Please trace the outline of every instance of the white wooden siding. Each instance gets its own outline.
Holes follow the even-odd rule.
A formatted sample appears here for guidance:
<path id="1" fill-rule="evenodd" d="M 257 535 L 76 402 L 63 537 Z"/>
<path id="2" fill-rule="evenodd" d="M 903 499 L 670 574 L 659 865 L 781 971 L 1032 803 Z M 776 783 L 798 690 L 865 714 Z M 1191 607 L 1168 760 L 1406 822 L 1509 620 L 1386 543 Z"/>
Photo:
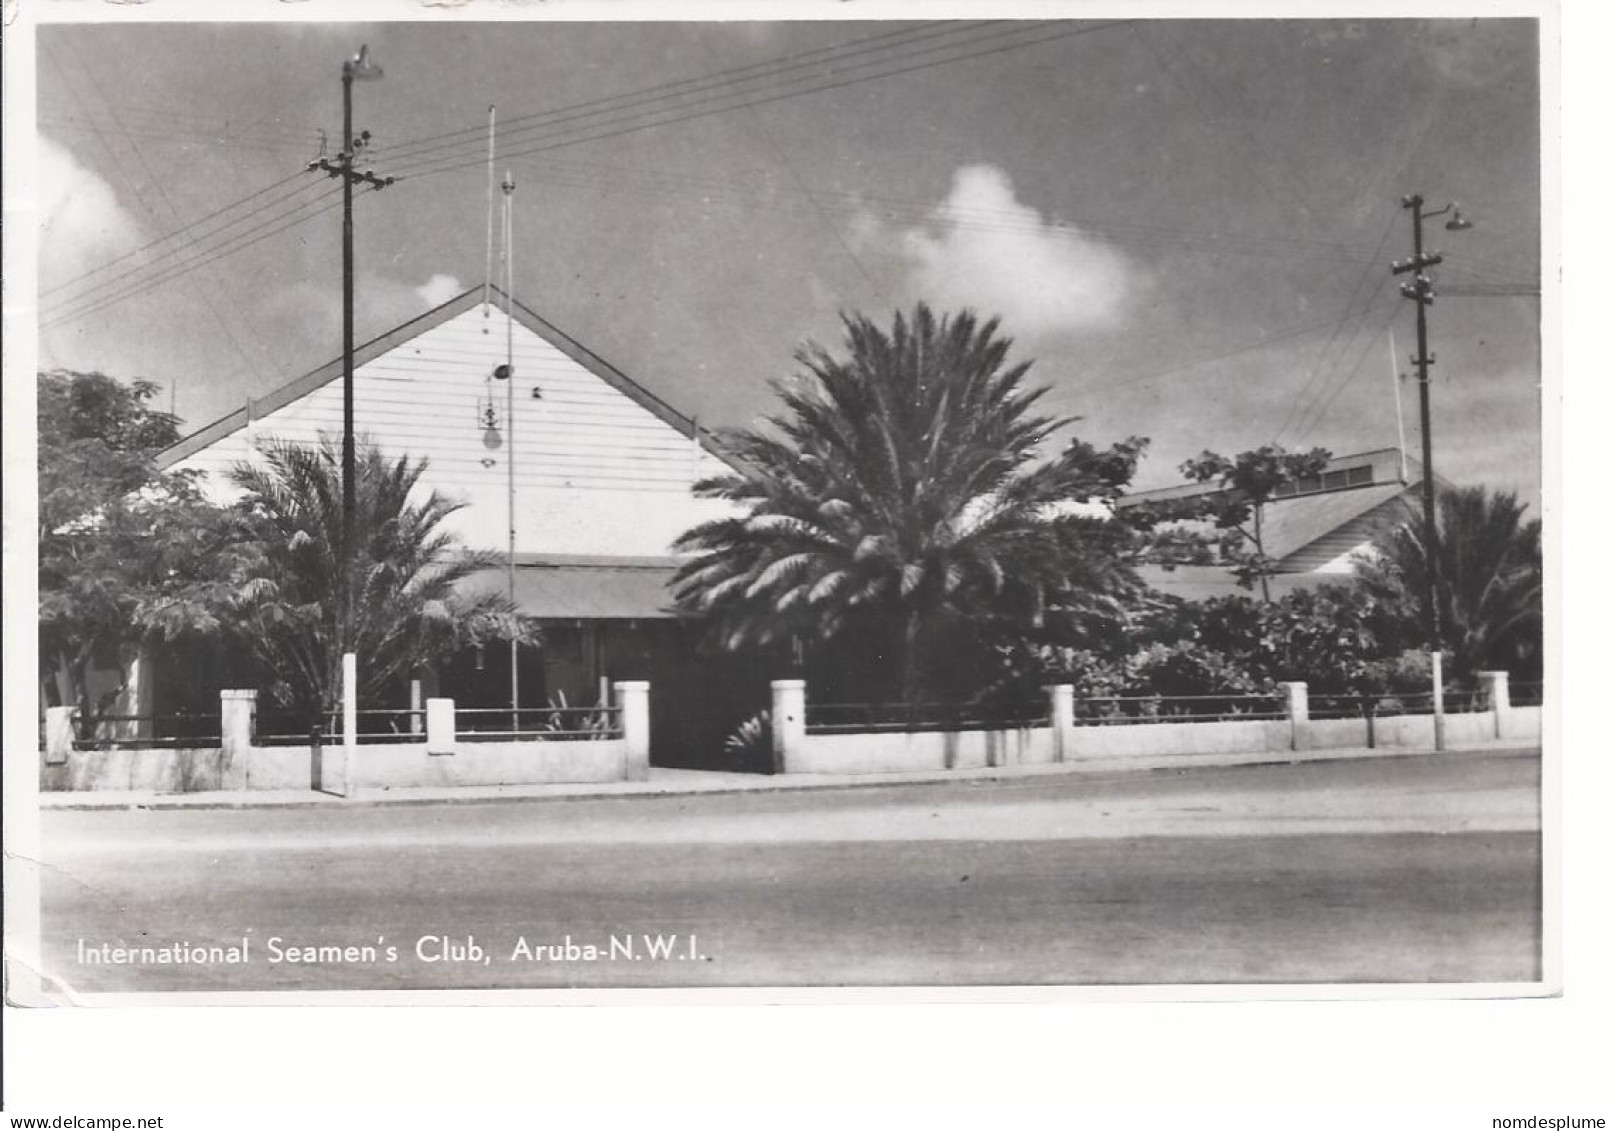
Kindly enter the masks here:
<path id="1" fill-rule="evenodd" d="M 730 513 L 726 504 L 691 497 L 693 481 L 728 469 L 695 442 L 518 322 L 514 327 L 516 499 L 516 543 L 518 552 L 647 556 L 667 554 L 673 539 L 693 524 Z M 506 355 L 506 317 L 496 310 L 488 318 L 475 306 L 361 366 L 355 373 L 355 426 L 389 454 L 429 459 L 423 486 L 469 504 L 450 521 L 466 545 L 503 550 L 507 541 L 507 461 L 511 452 L 506 383 L 486 379 Z M 323 432 L 339 439 L 342 425 L 342 383 L 340 377 L 180 461 L 176 466 L 208 471 L 211 490 L 222 499 L 233 494 L 223 477 L 231 465 L 252 455 L 252 443 L 270 438 L 314 444 Z M 485 449 L 479 409 L 491 393 L 504 443 L 496 450 Z"/>

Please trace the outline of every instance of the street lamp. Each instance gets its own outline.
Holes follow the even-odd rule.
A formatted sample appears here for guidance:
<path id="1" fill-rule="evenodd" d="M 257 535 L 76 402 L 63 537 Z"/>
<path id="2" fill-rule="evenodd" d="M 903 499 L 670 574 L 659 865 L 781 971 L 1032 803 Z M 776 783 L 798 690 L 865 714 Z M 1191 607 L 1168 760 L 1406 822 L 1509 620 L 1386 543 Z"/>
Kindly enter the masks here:
<path id="1" fill-rule="evenodd" d="M 1418 193 L 1402 198 L 1401 205 L 1410 211 L 1412 219 L 1413 254 L 1409 259 L 1392 262 L 1392 274 L 1414 272 L 1413 279 L 1399 287 L 1402 294 L 1416 303 L 1417 354 L 1414 361 L 1418 371 L 1422 441 L 1422 491 L 1426 581 L 1427 635 L 1438 678 L 1441 643 L 1435 495 L 1432 450 L 1429 367 L 1435 363 L 1435 356 L 1427 349 L 1427 326 L 1426 309 L 1434 302 L 1434 282 L 1425 272 L 1427 268 L 1441 264 L 1443 257 L 1439 252 L 1425 253 L 1423 242 L 1423 221 L 1452 213 L 1444 228 L 1451 231 L 1467 230 L 1473 226 L 1454 202 L 1430 212 L 1423 211 L 1424 200 Z M 1444 746 L 1444 739 L 1438 685 L 1435 718 L 1437 750 Z"/>
<path id="2" fill-rule="evenodd" d="M 369 143 L 369 131 L 362 132 L 356 145 L 352 127 L 352 88 L 354 81 L 375 81 L 383 77 L 382 69 L 371 62 L 366 44 L 355 57 L 343 61 L 341 75 L 343 94 L 343 147 L 333 160 L 322 156 L 308 164 L 309 171 L 319 170 L 342 181 L 343 200 L 342 257 L 343 279 L 343 434 L 342 470 L 343 492 L 342 530 L 340 547 L 341 581 L 339 588 L 339 633 L 342 652 L 351 650 L 350 575 L 355 538 L 356 478 L 353 359 L 354 291 L 353 192 L 354 183 L 363 183 L 379 190 L 394 182 L 392 177 L 379 177 L 374 172 L 357 172 L 355 166 L 356 151 Z"/>

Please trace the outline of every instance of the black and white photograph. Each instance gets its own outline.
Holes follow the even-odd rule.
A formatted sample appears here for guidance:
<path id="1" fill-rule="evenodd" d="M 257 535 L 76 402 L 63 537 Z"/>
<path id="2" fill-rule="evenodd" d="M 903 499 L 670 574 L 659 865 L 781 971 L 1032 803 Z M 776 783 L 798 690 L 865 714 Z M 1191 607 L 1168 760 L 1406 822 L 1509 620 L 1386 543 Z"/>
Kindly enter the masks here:
<path id="1" fill-rule="evenodd" d="M 7 439 L 32 461 L 6 484 L 9 640 L 7 660 L 8 996 L 19 1004 L 275 1002 L 337 990 L 429 1002 L 456 991 L 498 991 L 512 1001 L 611 1000 L 611 992 L 903 988 L 938 1001 L 957 991 L 1197 997 L 1540 996 L 1559 993 L 1548 771 L 1558 693 L 1547 413 L 1543 291 L 1559 270 L 1543 188 L 1544 25 L 1535 15 L 1208 18 L 1040 13 L 1040 17 L 741 19 L 165 19 L 159 4 L 139 17 L 34 22 L 25 208 L 8 169 L 7 226 L 28 225 L 35 268 L 7 281 Z"/>

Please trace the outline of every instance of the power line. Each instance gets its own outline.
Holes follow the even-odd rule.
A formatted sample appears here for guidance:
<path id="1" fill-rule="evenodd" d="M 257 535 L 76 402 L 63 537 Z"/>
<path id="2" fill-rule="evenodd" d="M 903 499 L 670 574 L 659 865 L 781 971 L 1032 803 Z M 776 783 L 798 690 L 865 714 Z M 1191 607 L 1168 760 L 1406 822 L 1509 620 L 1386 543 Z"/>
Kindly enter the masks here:
<path id="1" fill-rule="evenodd" d="M 258 365 L 249 354 L 232 327 L 226 323 L 218 308 L 204 289 L 196 287 L 197 294 L 230 345 L 251 370 L 259 370 Z M 121 156 L 104 137 L 96 138 L 106 151 L 142 209 L 155 220 L 155 212 L 147 203 L 137 181 L 130 173 Z M 178 220 L 178 213 L 137 144 L 130 139 L 128 143 L 145 172 L 148 182 L 155 188 L 172 215 Z M 104 102 L 106 101 L 92 70 L 69 41 L 65 46 L 74 56 L 88 80 L 91 92 Z M 61 61 L 47 43 L 45 48 L 48 59 L 67 82 L 70 94 L 76 103 L 81 101 L 72 81 Z M 117 122 L 115 110 L 112 119 Z"/>
<path id="2" fill-rule="evenodd" d="M 1140 384 L 1166 376 L 1262 349 L 1279 342 L 1301 336 L 1329 325 L 1333 322 L 1333 318 L 1316 321 L 1264 336 L 1218 353 L 1199 357 L 1164 368 L 1139 374 L 1132 374 L 1100 383 L 1084 385 L 1081 392 L 1088 393 L 1115 387 Z"/>
<path id="3" fill-rule="evenodd" d="M 136 254 L 153 246 L 163 241 L 159 240 L 151 243 L 129 255 L 123 256 L 118 259 L 102 265 L 101 267 L 95 269 L 95 272 L 106 270 L 115 263 L 124 261 Z M 902 34 L 911 34 L 910 29 L 905 29 L 901 32 L 887 33 L 881 36 L 871 37 L 865 42 L 871 42 L 878 39 L 889 39 Z M 87 297 L 92 291 L 103 289 L 110 285 L 117 285 L 114 283 L 103 283 L 75 297 L 75 301 Z M 789 56 L 785 58 L 791 58 L 812 55 L 823 55 L 830 51 L 835 49 L 820 49 L 815 52 L 807 52 L 801 53 L 797 56 Z M 758 67 L 762 67 L 774 65 L 777 60 L 769 63 L 758 64 L 745 68 L 735 68 L 731 70 L 738 72 L 757 69 Z M 664 87 L 675 87 L 683 85 L 686 86 L 693 82 L 703 81 L 699 79 L 687 79 L 677 83 L 667 84 L 663 84 Z M 185 247 L 181 247 L 157 257 L 153 262 L 167 258 L 176 253 L 185 250 Z M 231 224 L 223 226 L 220 231 L 233 225 L 233 224 L 242 222 L 251 216 L 257 214 L 258 210 L 254 210 L 254 212 L 250 213 L 243 217 L 239 218 Z M 284 194 L 264 207 L 270 207 L 279 202 L 291 198 L 292 194 Z M 53 289 L 50 293 L 55 293 L 79 280 L 71 280 L 67 283 L 64 283 Z M 251 199 L 256 196 L 268 190 L 259 190 L 259 193 L 253 194 L 241 202 L 236 202 L 239 204 Z M 219 213 L 212 214 L 208 217 L 201 218 L 204 220 L 210 219 L 212 215 L 216 215 L 223 212 L 228 211 L 231 206 L 226 206 L 226 208 L 219 210 Z M 181 233 L 177 232 L 164 237 L 164 239 L 172 238 Z M 272 188 L 285 183 L 284 179 L 282 182 L 277 182 L 275 186 L 269 186 Z M 595 103 L 609 101 L 611 100 L 595 100 Z M 584 106 L 591 105 L 591 103 L 578 104 Z M 286 178 L 286 180 L 294 179 L 295 173 L 292 177 Z M 79 277 L 82 278 L 86 277 L 94 272 Z M 617 96 L 617 100 L 621 100 L 622 96 Z M 530 115 L 527 117 L 533 117 L 537 115 Z M 658 88 L 646 88 L 654 90 Z M 165 277 L 173 277 L 172 274 Z M 579 139 L 583 141 L 588 139 Z M 146 267 L 150 266 L 149 262 Z"/>
<path id="4" fill-rule="evenodd" d="M 1081 27 L 1029 40 L 1024 40 L 962 55 L 928 61 L 895 70 L 863 75 L 806 89 L 771 94 L 767 97 L 747 102 L 741 102 L 705 110 L 671 120 L 660 120 L 637 123 L 622 129 L 617 129 L 572 139 L 506 155 L 506 157 L 525 156 L 563 146 L 577 144 L 653 127 L 729 111 L 749 105 L 756 105 L 778 101 L 824 90 L 833 89 L 872 80 L 929 68 L 951 62 L 958 62 L 1039 44 L 1076 35 L 1084 35 L 1126 24 L 1131 21 L 1115 21 L 1110 23 Z M 151 287 L 178 276 L 184 269 L 183 264 L 180 269 L 169 271 L 157 279 L 138 285 L 136 289 L 126 294 L 114 297 L 113 301 L 120 301 L 124 298 L 148 291 Z M 458 165 L 435 169 L 430 168 L 415 174 L 417 178 L 462 167 Z M 290 224 L 277 227 L 274 231 L 242 244 L 232 250 L 238 250 L 287 228 Z M 194 262 L 192 266 L 215 261 L 219 256 L 214 255 Z M 82 316 L 91 311 L 81 310 L 69 315 L 68 319 Z M 266 225 L 260 224 L 242 236 L 258 231 Z M 47 325 L 54 326 L 67 319 L 58 318 Z M 102 309 L 111 303 L 99 303 L 93 309 Z M 473 163 L 480 165 L 480 159 Z"/>
<path id="5" fill-rule="evenodd" d="M 324 195 L 240 233 L 224 244 L 206 250 L 197 257 L 175 265 L 155 278 L 141 281 L 130 289 L 99 300 L 88 307 L 56 316 L 42 323 L 42 329 L 52 329 L 68 322 L 75 321 L 133 297 L 147 293 L 156 287 L 181 277 L 191 271 L 223 259 L 282 232 L 306 222 L 338 205 L 340 191 L 332 187 Z M 314 205 L 321 205 L 312 212 L 264 231 L 277 220 L 292 216 Z"/>
<path id="6" fill-rule="evenodd" d="M 110 135 L 146 141 L 191 147 L 201 145 L 268 153 L 281 153 L 295 150 L 306 152 L 312 143 L 310 139 L 294 141 L 288 139 L 274 140 L 143 129 L 137 126 L 120 130 L 110 126 L 88 122 L 75 117 L 46 117 L 39 120 L 40 127 L 47 130 L 64 130 L 93 135 Z"/>
<path id="7" fill-rule="evenodd" d="M 306 145 L 317 141 L 320 131 L 315 129 L 275 131 L 233 127 L 214 121 L 186 121 L 175 115 L 166 114 L 141 117 L 121 105 L 104 117 L 82 106 L 79 114 L 57 112 L 54 116 L 42 116 L 40 120 L 72 123 L 103 130 L 111 128 L 206 138 L 236 137 L 262 141 Z"/>
<path id="8" fill-rule="evenodd" d="M 694 87 L 708 89 L 730 83 L 770 80 L 770 76 L 762 75 L 746 80 L 735 80 L 733 75 L 773 68 L 778 72 L 784 69 L 780 64 L 797 59 L 796 68 L 807 65 L 805 59 L 814 58 L 822 62 L 839 60 L 835 57 L 838 52 L 844 56 L 890 49 L 893 45 L 888 43 L 886 49 L 871 46 L 878 41 L 898 41 L 897 47 L 909 47 L 926 33 L 926 28 L 890 32 L 845 44 L 802 52 L 757 64 L 731 69 L 711 75 L 695 77 L 642 90 L 576 104 L 572 106 L 524 116 L 515 120 L 553 119 L 548 124 L 556 124 L 553 120 L 567 112 L 635 100 L 645 102 L 644 95 L 651 92 L 676 90 L 681 87 Z M 1215 251 L 1232 254 L 1258 255 L 1263 254 L 1278 254 L 1277 248 L 1287 245 L 1350 250 L 1348 245 L 1328 243 L 1324 241 L 1276 240 L 1270 237 L 1229 237 L 1222 233 L 1209 233 L 1201 234 L 1188 232 L 1172 233 L 1170 229 L 1155 229 L 1148 225 L 1117 224 L 1101 227 L 1090 224 L 1082 230 L 1074 231 L 1055 226 L 1040 230 L 1049 230 L 1061 235 L 1076 237 L 1108 238 L 1124 242 L 1136 242 L 1169 248 L 1176 247 L 1187 250 Z M 665 119 L 632 124 L 628 128 L 595 133 L 555 142 L 518 153 L 514 156 L 524 156 L 637 130 L 727 111 L 777 100 L 874 79 L 953 61 L 957 61 L 1042 42 L 1068 34 L 1082 34 L 1117 25 L 1108 24 L 1099 26 L 1075 29 L 1071 32 L 1001 46 L 990 51 L 955 56 L 893 71 L 859 75 L 854 78 L 805 90 L 798 90 L 775 94 L 768 98 L 722 106 L 696 114 L 669 120 Z M 135 252 L 105 264 L 80 278 L 105 270 L 167 239 L 172 239 L 184 232 L 180 230 L 169 234 Z M 205 217 L 197 222 L 200 223 L 254 198 L 296 176 L 288 178 Z M 817 198 L 829 194 L 809 189 L 803 184 L 802 195 L 822 214 L 822 209 Z M 425 176 L 470 166 L 466 163 L 436 169 L 430 168 L 417 172 L 416 176 Z M 388 149 L 390 153 L 399 152 L 410 146 L 419 149 L 433 138 L 423 138 L 399 148 Z M 873 60 L 845 69 L 856 70 L 891 62 L 889 58 L 884 60 Z M 932 204 L 916 202 L 913 207 L 926 209 L 928 215 L 933 208 Z M 743 92 L 737 89 L 722 97 L 743 96 L 757 91 Z M 815 81 L 810 78 L 787 81 L 786 86 Z M 52 294 L 78 280 L 72 280 L 51 289 Z M 971 42 L 950 44 L 949 48 L 970 47 Z M 437 137 L 452 137 L 467 131 L 454 131 Z M 974 25 L 975 29 L 992 25 L 993 20 Z M 948 22 L 948 31 L 957 30 L 956 22 Z M 855 194 L 837 194 L 852 199 L 858 199 Z M 977 224 L 983 230 L 996 230 L 984 224 Z M 1007 35 L 1011 32 L 994 32 L 995 36 Z M 1350 261 L 1368 263 L 1372 260 L 1359 261 L 1354 256 Z M 683 92 L 687 94 L 697 93 L 696 88 Z M 931 47 L 926 52 L 934 52 L 940 48 Z M 1030 230 L 1030 225 L 1023 225 L 1022 230 Z M 674 107 L 675 112 L 684 107 Z M 616 123 L 600 123 L 608 126 Z M 732 76 L 724 80 L 723 75 Z M 1010 31 L 1022 30 L 1018 27 Z M 976 42 L 987 37 L 981 37 Z"/>
<path id="9" fill-rule="evenodd" d="M 767 74 L 742 79 L 735 76 L 769 70 L 781 73 L 813 65 L 806 60 L 818 62 L 834 61 L 889 48 L 870 46 L 880 41 L 899 40 L 898 46 L 950 34 L 985 28 L 1005 21 L 979 21 L 971 24 L 957 21 L 935 21 L 917 28 L 903 28 L 823 48 L 788 54 L 754 64 L 740 66 L 512 117 L 505 124 L 510 133 L 517 134 L 591 116 L 613 103 L 626 102 L 612 111 L 631 108 L 635 104 L 654 103 L 697 93 L 717 87 L 771 79 Z M 389 161 L 478 142 L 481 127 L 467 127 L 404 142 L 386 151 Z"/>
<path id="10" fill-rule="evenodd" d="M 1326 249 L 1350 247 L 1322 242 L 1079 218 L 1070 223 L 1056 220 L 1024 220 L 1025 210 L 949 207 L 940 218 L 951 226 L 964 230 L 1046 234 L 1061 238 L 1091 239 L 1196 252 L 1290 259 L 1307 252 L 1309 258 L 1373 267 L 1379 261 L 1365 245 L 1352 255 L 1323 255 Z M 754 209 L 779 208 L 784 197 L 799 197 L 818 210 L 826 206 L 844 211 L 872 211 L 871 206 L 899 220 L 923 223 L 939 218 L 936 200 L 911 200 L 803 187 L 798 190 L 755 190 L 747 185 L 661 172 L 650 174 L 614 167 L 575 163 L 548 161 L 537 175 L 542 180 L 591 192 L 608 191 L 693 198 Z M 624 174 L 643 177 L 648 183 L 639 187 L 625 181 Z M 688 187 L 656 184 L 656 180 L 689 182 Z"/>
<path id="11" fill-rule="evenodd" d="M 750 106 L 755 106 L 840 88 L 878 79 L 898 76 L 952 63 L 962 62 L 1080 35 L 1092 34 L 1134 22 L 1125 20 L 1079 28 L 968 53 L 826 83 L 799 90 L 790 90 L 659 120 L 638 122 L 576 138 L 553 141 L 524 150 L 520 149 L 502 155 L 507 159 L 535 154 L 657 127 L 690 121 Z M 417 169 L 411 173 L 406 169 L 398 177 L 402 181 L 406 172 L 412 180 L 480 165 L 480 158 Z"/>
<path id="12" fill-rule="evenodd" d="M 1295 438 L 1292 442 L 1297 443 L 1318 424 L 1321 412 L 1338 397 L 1339 390 L 1354 379 L 1361 362 L 1375 337 L 1376 328 L 1364 321 L 1385 294 L 1383 281 L 1376 284 L 1363 305 L 1352 317 L 1353 326 L 1340 341 L 1337 349 L 1317 376 L 1321 378 L 1310 396 L 1296 401 L 1291 407 L 1297 410 L 1289 424 L 1289 431 Z M 1359 348 L 1357 362 L 1347 367 L 1354 343 L 1360 336 L 1364 344 Z"/>
<path id="13" fill-rule="evenodd" d="M 117 107 L 124 116 L 159 120 L 166 125 L 190 123 L 211 130 L 215 129 L 233 132 L 290 135 L 308 139 L 317 134 L 318 129 L 311 125 L 291 125 L 278 118 L 236 118 L 197 111 L 193 109 L 176 109 L 173 105 L 161 106 L 150 103 L 139 103 L 120 100 Z"/>
<path id="14" fill-rule="evenodd" d="M 1450 284 L 1439 286 L 1437 292 L 1440 296 L 1453 297 L 1541 297 L 1541 283 L 1497 283 L 1495 284 Z"/>
<path id="15" fill-rule="evenodd" d="M 156 265 L 176 256 L 180 256 L 235 227 L 291 201 L 314 185 L 307 185 L 282 195 L 203 235 L 199 235 L 168 249 L 126 272 L 101 281 L 47 305 L 42 311 L 42 317 L 51 318 L 70 308 L 104 292 L 129 285 L 139 285 L 141 275 L 154 269 Z M 321 197 L 315 196 L 226 239 L 212 247 L 204 248 L 198 255 L 205 255 L 255 232 L 272 223 L 318 203 Z M 182 260 L 178 265 L 187 269 L 196 264 L 197 259 Z M 176 277 L 168 273 L 172 268 L 163 268 L 164 277 Z"/>
<path id="16" fill-rule="evenodd" d="M 809 191 L 798 169 L 761 121 L 754 108 L 747 107 L 747 112 L 754 130 L 789 172 L 802 196 L 811 203 L 820 220 L 875 295 L 882 295 L 884 291 L 875 280 L 861 259 L 856 255 L 839 229 L 830 219 L 828 214 L 817 198 Z M 710 58 L 712 49 L 698 28 L 697 36 Z"/>
<path id="17" fill-rule="evenodd" d="M 139 247 L 41 292 L 42 296 L 51 295 L 149 250 L 244 204 L 293 181 L 301 178 L 303 170 L 299 170 L 238 200 L 223 206 L 188 224 L 170 231 Z"/>
<path id="18" fill-rule="evenodd" d="M 1275 441 L 1304 416 L 1308 409 L 1302 406 L 1316 384 L 1320 390 L 1326 386 L 1336 362 L 1327 369 L 1322 368 L 1325 360 L 1356 305 L 1358 295 L 1367 281 L 1373 277 L 1374 260 L 1370 260 L 1358 275 L 1335 329 L 1314 357 L 1306 381 L 1291 403 L 1290 408 L 1273 437 Z M 1388 239 L 1395 220 L 1394 214 L 1381 233 L 1375 252 L 1376 259 Z M 1382 279 L 1380 285 L 1370 292 L 1369 306 L 1383 285 Z"/>
<path id="19" fill-rule="evenodd" d="M 232 326 L 226 323 L 211 295 L 193 279 L 192 283 L 200 299 L 237 353 L 250 369 L 262 374 L 259 364 L 246 350 Z M 157 177 L 139 146 L 133 139 L 128 139 L 128 144 L 146 175 L 148 182 L 154 189 L 174 220 L 182 222 L 180 213 Z M 65 44 L 88 79 L 91 91 L 107 107 L 113 122 L 122 129 L 116 109 L 100 88 L 93 68 L 89 67 L 72 42 Z M 122 169 L 122 163 L 109 145 L 103 139 L 103 145 Z M 245 323 L 238 306 L 235 311 L 237 321 Z M 221 286 L 218 290 L 228 299 L 228 291 Z M 263 342 L 259 339 L 259 351 L 263 351 Z M 139 190 L 131 183 L 139 200 Z"/>
<path id="20" fill-rule="evenodd" d="M 1326 417 L 1329 409 L 1345 389 L 1351 385 L 1361 370 L 1363 362 L 1372 346 L 1379 340 L 1379 336 L 1394 320 L 1397 308 L 1394 304 L 1389 307 L 1386 316 L 1375 326 L 1375 332 L 1366 336 L 1356 361 L 1328 397 L 1319 404 L 1309 424 L 1297 434 L 1295 443 L 1298 445 L 1315 431 Z M 1298 421 L 1298 429 L 1303 423 Z"/>
<path id="21" fill-rule="evenodd" d="M 1402 162 L 1402 167 L 1409 165 L 1424 146 L 1441 115 L 1441 101 L 1439 96 L 1431 101 L 1423 126 L 1413 140 Z M 1292 412 L 1286 415 L 1285 423 L 1279 430 L 1280 434 L 1291 425 L 1292 418 L 1297 428 L 1306 418 L 1311 406 L 1301 407 L 1299 414 L 1293 412 L 1320 376 L 1317 366 L 1322 363 L 1328 350 L 1327 345 L 1314 362 L 1313 372 L 1297 401 L 1292 404 Z M 1396 218 L 1393 213 L 1381 234 L 1372 257 L 1353 289 L 1353 297 L 1348 299 L 1348 312 L 1356 295 L 1379 261 Z M 1351 340 L 1349 335 L 1340 351 L 1321 374 L 1322 378 L 1313 402 L 1320 398 L 1349 353 Z M 1382 278 L 1372 291 L 1364 308 L 1365 314 L 1384 287 Z M 1381 177 L 1385 173 L 1382 166 Z"/>

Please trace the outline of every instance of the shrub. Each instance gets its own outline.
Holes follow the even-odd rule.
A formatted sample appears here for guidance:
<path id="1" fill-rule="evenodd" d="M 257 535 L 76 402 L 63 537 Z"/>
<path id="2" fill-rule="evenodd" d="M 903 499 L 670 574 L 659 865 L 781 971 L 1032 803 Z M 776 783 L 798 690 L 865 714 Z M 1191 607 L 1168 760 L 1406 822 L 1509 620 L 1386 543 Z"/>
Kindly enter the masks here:
<path id="1" fill-rule="evenodd" d="M 569 704 L 564 692 L 558 692 L 549 698 L 547 706 L 551 711 L 540 728 L 539 740 L 603 741 L 609 738 L 615 726 L 611 713 L 599 705 L 592 707 L 574 707 Z"/>
<path id="2" fill-rule="evenodd" d="M 771 714 L 767 709 L 741 722 L 739 726 L 724 742 L 725 763 L 727 768 L 742 772 L 769 773 L 773 772 L 773 740 Z"/>

